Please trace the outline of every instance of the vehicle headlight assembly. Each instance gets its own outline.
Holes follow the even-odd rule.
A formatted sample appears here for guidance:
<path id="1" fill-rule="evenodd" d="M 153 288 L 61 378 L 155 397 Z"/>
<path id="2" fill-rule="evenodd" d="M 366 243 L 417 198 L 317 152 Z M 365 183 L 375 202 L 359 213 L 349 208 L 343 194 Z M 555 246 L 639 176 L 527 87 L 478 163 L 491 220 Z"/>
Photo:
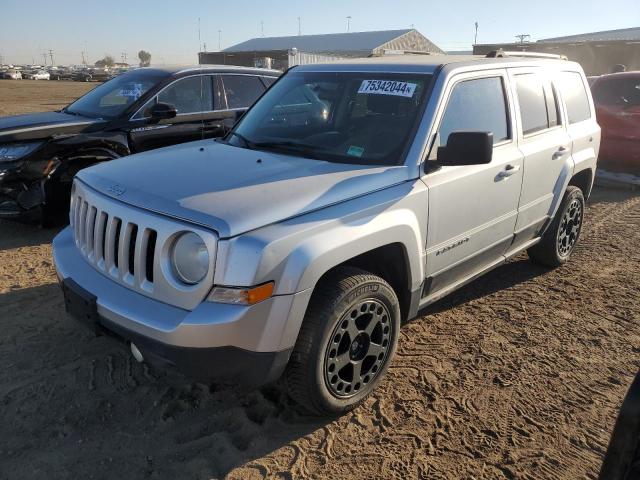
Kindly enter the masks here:
<path id="1" fill-rule="evenodd" d="M 0 162 L 15 161 L 31 153 L 37 149 L 43 142 L 31 142 L 29 143 L 18 143 L 0 144 Z"/>
<path id="2" fill-rule="evenodd" d="M 208 273 L 210 260 L 209 253 L 206 245 L 200 236 L 192 232 L 188 232 L 180 235 L 174 242 L 171 253 L 171 264 L 174 272 L 178 279 L 184 283 L 190 285 L 196 284 L 203 280 Z"/>

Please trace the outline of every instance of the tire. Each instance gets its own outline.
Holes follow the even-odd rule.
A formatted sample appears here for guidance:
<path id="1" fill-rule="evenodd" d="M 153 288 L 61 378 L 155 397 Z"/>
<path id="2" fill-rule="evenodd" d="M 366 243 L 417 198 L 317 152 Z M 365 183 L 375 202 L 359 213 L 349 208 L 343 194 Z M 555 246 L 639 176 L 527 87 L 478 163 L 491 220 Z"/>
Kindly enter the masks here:
<path id="1" fill-rule="evenodd" d="M 389 284 L 380 277 L 352 267 L 339 267 L 322 280 L 313 293 L 285 374 L 285 382 L 289 395 L 308 412 L 315 415 L 339 415 L 356 407 L 364 401 L 375 388 L 385 373 L 397 347 L 400 325 L 400 310 L 397 296 Z"/>
<path id="2" fill-rule="evenodd" d="M 528 249 L 529 258 L 536 263 L 552 267 L 557 267 L 568 261 L 578 241 L 584 219 L 585 203 L 582 191 L 577 186 L 568 186 L 557 212 L 552 222 L 539 243 Z"/>

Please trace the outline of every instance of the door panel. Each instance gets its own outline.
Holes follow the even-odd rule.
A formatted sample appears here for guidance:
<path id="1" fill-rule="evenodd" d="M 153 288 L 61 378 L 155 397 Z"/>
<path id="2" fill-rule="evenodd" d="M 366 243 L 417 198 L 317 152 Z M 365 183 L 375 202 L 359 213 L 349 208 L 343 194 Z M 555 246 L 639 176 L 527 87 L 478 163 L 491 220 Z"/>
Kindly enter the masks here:
<path id="1" fill-rule="evenodd" d="M 428 294 L 433 294 L 482 270 L 501 259 L 512 241 L 517 217 L 517 209 L 521 186 L 523 157 L 513 138 L 511 98 L 504 69 L 494 71 L 456 76 L 448 86 L 444 95 L 446 107 L 441 107 L 437 122 L 440 141 L 444 143 L 449 132 L 459 130 L 493 131 L 494 137 L 493 159 L 490 164 L 465 166 L 444 167 L 426 174 L 423 179 L 429 190 L 429 208 L 426 270 L 430 288 Z"/>
<path id="2" fill-rule="evenodd" d="M 142 111 L 142 118 L 131 122 L 130 139 L 132 150 L 139 152 L 176 144 L 202 139 L 204 135 L 204 122 L 211 117 L 213 109 L 213 79 L 211 75 L 195 75 L 179 79 L 166 87 L 152 100 L 145 107 Z M 169 103 L 175 106 L 178 112 L 175 118 L 157 121 L 148 118 L 148 111 L 155 102 Z"/>

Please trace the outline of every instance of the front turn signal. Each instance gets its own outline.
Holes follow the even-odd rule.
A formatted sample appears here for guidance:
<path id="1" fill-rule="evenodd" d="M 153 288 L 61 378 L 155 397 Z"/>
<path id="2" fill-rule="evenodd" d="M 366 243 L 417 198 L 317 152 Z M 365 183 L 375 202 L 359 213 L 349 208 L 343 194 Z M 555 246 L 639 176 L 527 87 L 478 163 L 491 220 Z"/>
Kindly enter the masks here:
<path id="1" fill-rule="evenodd" d="M 270 298 L 273 294 L 275 286 L 275 282 L 269 282 L 253 287 L 222 287 L 220 286 L 214 287 L 208 297 L 208 301 L 221 303 L 247 305 L 252 305 Z"/>

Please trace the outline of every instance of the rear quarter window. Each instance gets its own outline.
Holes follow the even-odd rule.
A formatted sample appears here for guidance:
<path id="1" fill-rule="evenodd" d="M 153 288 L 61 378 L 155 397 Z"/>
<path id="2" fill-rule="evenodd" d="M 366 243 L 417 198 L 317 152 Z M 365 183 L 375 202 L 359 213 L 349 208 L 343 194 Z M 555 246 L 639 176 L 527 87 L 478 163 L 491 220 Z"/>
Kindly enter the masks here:
<path id="1" fill-rule="evenodd" d="M 576 72 L 570 72 L 566 71 L 559 74 L 557 84 L 567 109 L 569 124 L 577 123 L 591 118 L 591 113 L 589 101 L 584 82 L 580 73 Z"/>

